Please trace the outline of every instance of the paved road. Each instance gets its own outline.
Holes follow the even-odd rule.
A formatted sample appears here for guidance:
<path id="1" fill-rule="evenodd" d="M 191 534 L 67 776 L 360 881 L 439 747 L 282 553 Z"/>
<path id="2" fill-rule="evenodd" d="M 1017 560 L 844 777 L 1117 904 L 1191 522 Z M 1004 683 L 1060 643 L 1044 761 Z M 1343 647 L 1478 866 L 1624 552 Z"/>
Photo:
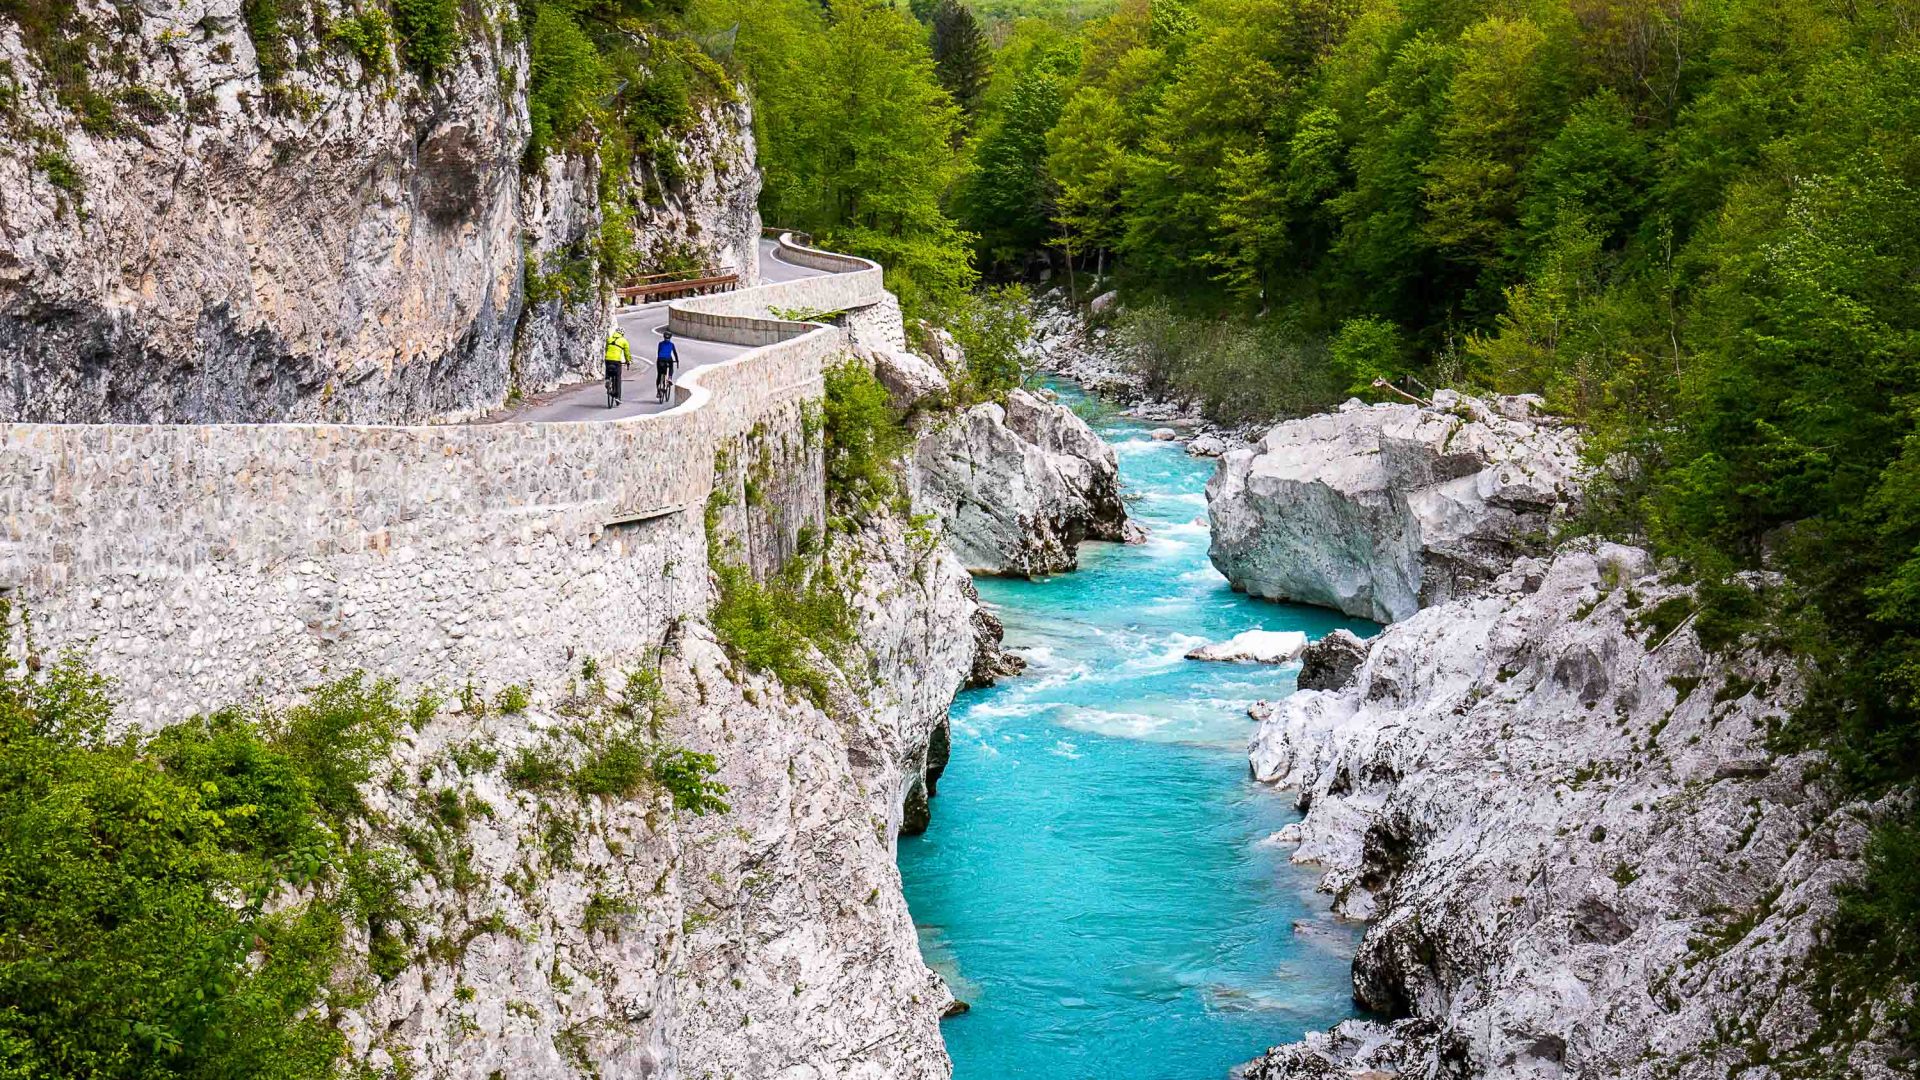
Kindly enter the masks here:
<path id="1" fill-rule="evenodd" d="M 652 357 L 667 320 L 666 301 L 620 310 L 615 319 L 632 344 L 635 362 L 624 371 L 623 404 L 608 409 L 603 380 L 595 379 L 553 392 L 528 403 L 487 415 L 485 422 L 523 421 L 603 421 L 661 412 L 673 405 L 655 402 L 655 372 Z M 676 337 L 680 358 L 676 377 L 685 377 L 691 370 L 735 357 L 750 350 L 745 347 L 684 337 Z M 828 273 L 788 262 L 779 257 L 776 242 L 763 238 L 759 243 L 759 280 L 764 283 L 788 281 Z"/>

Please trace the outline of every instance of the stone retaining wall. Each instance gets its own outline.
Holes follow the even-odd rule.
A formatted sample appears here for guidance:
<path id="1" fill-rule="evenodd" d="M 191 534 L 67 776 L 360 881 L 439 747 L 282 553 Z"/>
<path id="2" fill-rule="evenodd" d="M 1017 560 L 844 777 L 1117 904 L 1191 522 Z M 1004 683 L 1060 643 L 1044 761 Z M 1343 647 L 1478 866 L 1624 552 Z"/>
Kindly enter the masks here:
<path id="1" fill-rule="evenodd" d="M 669 304 L 669 327 L 677 333 L 695 334 L 718 327 L 724 332 L 726 318 L 743 318 L 766 322 L 781 322 L 781 314 L 843 312 L 880 303 L 886 296 L 882 272 L 876 267 L 861 270 L 767 284 L 753 288 L 688 298 Z M 760 344 L 754 341 L 731 342 L 741 344 Z"/>
<path id="2" fill-rule="evenodd" d="M 843 330 L 808 324 L 759 325 L 742 313 L 736 325 L 767 340 L 751 353 L 688 374 L 686 403 L 666 413 L 605 422 L 422 426 L 290 425 L 0 425 L 0 591 L 30 610 L 36 651 L 78 647 L 118 683 L 123 715 L 148 728 L 253 698 L 282 699 L 327 678 L 361 669 L 412 686 L 549 681 L 585 656 L 636 655 L 658 644 L 674 619 L 704 612 L 708 596 L 703 508 L 712 486 L 715 450 L 749 432 L 802 440 L 801 404 L 820 395 L 822 365 L 846 346 Z M 824 480 L 814 475 L 782 486 L 789 521 L 816 518 Z M 782 283 L 781 296 L 841 296 L 854 274 Z"/>

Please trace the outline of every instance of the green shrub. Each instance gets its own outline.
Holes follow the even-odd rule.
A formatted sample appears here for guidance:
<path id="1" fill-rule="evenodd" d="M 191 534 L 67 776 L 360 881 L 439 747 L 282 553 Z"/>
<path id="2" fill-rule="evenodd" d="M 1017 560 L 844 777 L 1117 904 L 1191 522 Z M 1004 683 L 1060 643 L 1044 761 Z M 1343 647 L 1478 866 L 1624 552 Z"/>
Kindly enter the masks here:
<path id="1" fill-rule="evenodd" d="M 1189 315 L 1162 298 L 1129 309 L 1118 319 L 1117 334 L 1127 358 L 1150 397 L 1175 397 L 1198 403 L 1207 418 L 1219 423 L 1237 424 L 1299 415 L 1332 403 L 1339 396 L 1325 353 L 1281 320 L 1254 326 L 1238 321 Z"/>
<path id="2" fill-rule="evenodd" d="M 896 492 L 895 463 L 907 446 L 907 434 L 890 404 L 887 391 L 870 370 L 849 357 L 825 369 L 824 425 L 828 492 L 844 505 L 861 510 L 872 510 L 886 504 Z"/>
<path id="3" fill-rule="evenodd" d="M 569 780 L 571 769 L 564 754 L 559 747 L 550 742 L 539 747 L 522 748 L 506 768 L 504 775 L 509 784 L 516 789 L 537 792 L 553 791 L 564 787 Z"/>
<path id="4" fill-rule="evenodd" d="M 951 310 L 945 323 L 966 356 L 966 379 L 957 396 L 963 401 L 1000 400 L 1011 390 L 1023 384 L 1031 371 L 1021 351 L 1030 332 L 1028 313 L 1030 299 L 1025 288 L 1017 284 L 994 287 L 969 295 Z"/>
<path id="5" fill-rule="evenodd" d="M 282 6 L 281 0 L 242 0 L 242 13 L 249 38 L 255 50 L 262 81 L 269 84 L 277 82 L 291 61 L 287 44 L 289 19 Z"/>
<path id="6" fill-rule="evenodd" d="M 1378 394 L 1373 385 L 1375 380 L 1393 381 L 1406 374 L 1406 348 L 1397 326 L 1388 320 L 1370 316 L 1345 321 L 1330 344 L 1329 359 L 1335 376 L 1344 386 L 1344 393 L 1370 398 Z"/>
<path id="7" fill-rule="evenodd" d="M 674 748 L 663 748 L 655 754 L 652 764 L 653 777 L 672 795 L 675 808 L 701 816 L 709 812 L 726 813 L 731 807 L 722 798 L 729 790 L 727 786 L 711 779 L 718 766 L 713 755 Z"/>
<path id="8" fill-rule="evenodd" d="M 497 694 L 495 704 L 499 711 L 505 715 L 517 715 L 525 712 L 531 702 L 530 688 L 520 684 L 510 684 Z"/>
<path id="9" fill-rule="evenodd" d="M 266 742 L 257 726 L 232 709 L 209 718 L 197 718 L 159 732 L 147 745 L 147 755 L 170 775 L 202 793 L 201 806 L 224 817 L 227 844 L 234 849 L 269 858 L 281 858 L 288 875 L 300 883 L 317 879 L 326 872 L 333 858 L 334 834 L 325 823 L 308 774 L 292 756 Z"/>
<path id="10" fill-rule="evenodd" d="M 1309 413 L 1332 404 L 1340 396 L 1329 371 L 1324 352 L 1276 323 L 1253 329 L 1221 322 L 1199 324 L 1188 362 L 1177 375 L 1174 388 L 1180 397 L 1197 402 L 1204 416 L 1217 423 L 1234 424 L 1266 421 Z"/>
<path id="11" fill-rule="evenodd" d="M 416 913 L 404 902 L 404 895 L 417 876 L 415 867 L 398 853 L 384 850 L 354 852 L 347 862 L 343 895 L 343 912 L 361 920 L 367 928 L 369 943 L 368 969 L 382 981 L 391 981 L 412 962 L 412 953 L 407 940 Z"/>
<path id="12" fill-rule="evenodd" d="M 551 149 L 569 144 L 603 111 L 599 102 L 613 91 L 611 71 L 593 41 L 584 33 L 574 16 L 559 4 L 540 4 L 532 23 L 528 104 L 531 129 L 527 153 L 528 166 L 537 167 Z"/>
<path id="13" fill-rule="evenodd" d="M 384 757 L 412 712 L 398 700 L 394 682 L 382 679 L 369 683 L 360 672 L 313 690 L 304 703 L 264 720 L 274 745 L 297 762 L 306 775 L 318 805 L 337 820 L 363 812 L 364 806 L 358 787 L 371 777 L 373 762 Z"/>
<path id="14" fill-rule="evenodd" d="M 830 687 L 827 674 L 814 659 L 815 651 L 829 659 L 845 655 L 856 635 L 856 615 L 849 598 L 857 583 L 842 580 L 833 570 L 825 550 L 796 555 L 770 583 L 757 582 L 747 568 L 729 560 L 710 530 L 710 563 L 720 591 L 709 618 L 716 635 L 733 659 L 749 669 L 773 675 L 784 684 L 800 690 L 819 707 L 826 707 Z"/>
<path id="15" fill-rule="evenodd" d="M 1144 395 L 1150 400 L 1164 398 L 1171 394 L 1175 375 L 1187 353 L 1198 322 L 1184 317 L 1165 299 L 1156 297 L 1149 302 L 1126 307 L 1116 322 L 1116 338 L 1130 369 L 1139 378 Z"/>
<path id="16" fill-rule="evenodd" d="M 650 776 L 647 752 L 641 744 L 631 738 L 615 737 L 591 753 L 573 773 L 572 782 L 575 791 L 583 797 L 630 797 L 641 790 Z"/>
<path id="17" fill-rule="evenodd" d="M 692 118 L 691 94 L 683 69 L 670 58 L 654 63 L 651 71 L 635 72 L 636 77 L 622 94 L 623 108 L 621 117 L 638 145 L 646 146 L 663 134 L 680 128 Z"/>
<path id="18" fill-rule="evenodd" d="M 393 0 L 393 26 L 401 43 L 406 64 L 423 78 L 430 80 L 452 63 L 460 38 L 458 9 L 454 0 Z"/>
<path id="19" fill-rule="evenodd" d="M 530 306 L 557 300 L 566 305 L 599 297 L 601 251 L 581 250 L 586 246 L 584 242 L 548 256 L 548 262 L 545 266 L 530 253 L 525 258 L 525 299 Z"/>
<path id="20" fill-rule="evenodd" d="M 344 17 L 334 22 L 329 32 L 330 39 L 356 57 L 368 73 L 383 74 L 390 70 L 388 49 L 393 37 L 393 21 L 379 7 L 370 7 L 355 15 Z"/>
<path id="21" fill-rule="evenodd" d="M 9 661 L 11 642 L 0 640 L 0 916 L 0 1043 L 9 1075 L 126 1078 L 175 1075 L 329 1077 L 345 1041 L 311 1010 L 339 955 L 340 921 L 326 903 L 296 903 L 267 914 L 262 902 L 279 884 L 311 876 L 330 843 L 320 807 L 303 787 L 300 758 L 273 746 L 232 713 L 172 730 L 146 746 L 105 734 L 112 707 L 103 682 L 70 657 L 37 674 Z"/>
<path id="22" fill-rule="evenodd" d="M 70 157 L 60 150 L 45 150 L 37 154 L 34 160 L 36 166 L 47 178 L 52 185 L 77 197 L 84 195 L 84 181 Z"/>
<path id="23" fill-rule="evenodd" d="M 782 594 L 755 581 L 747 567 L 725 562 L 714 569 L 719 589 L 710 619 L 717 637 L 734 660 L 751 670 L 771 674 L 785 684 L 803 690 L 815 703 L 825 705 L 829 688 L 825 676 L 814 665 L 810 657 L 811 642 L 790 623 Z"/>
<path id="24" fill-rule="evenodd" d="M 1910 808 L 1905 815 L 1886 822 L 1877 827 L 1865 853 L 1866 874 L 1862 883 L 1842 891 L 1831 950 L 1848 990 L 1868 999 L 1890 1000 L 1902 975 L 1920 970 L 1920 810 Z M 1912 1032 L 1920 1022 L 1920 1001 L 1910 1000 L 1894 1007 L 1897 1021 Z"/>
<path id="25" fill-rule="evenodd" d="M 581 930 L 588 935 L 603 931 L 609 932 L 611 936 L 617 936 L 619 921 L 624 917 L 634 913 L 639 909 L 633 902 L 595 891 L 590 897 L 583 910 Z"/>
<path id="26" fill-rule="evenodd" d="M 659 671 L 651 668 L 637 668 L 628 673 L 623 693 L 623 707 L 630 718 L 646 722 L 650 729 L 657 728 L 660 717 L 666 706 L 666 698 Z"/>
<path id="27" fill-rule="evenodd" d="M 432 803 L 432 811 L 435 818 L 441 825 L 456 834 L 464 832 L 469 824 L 467 807 L 459 792 L 451 788 L 443 788 L 435 793 Z"/>

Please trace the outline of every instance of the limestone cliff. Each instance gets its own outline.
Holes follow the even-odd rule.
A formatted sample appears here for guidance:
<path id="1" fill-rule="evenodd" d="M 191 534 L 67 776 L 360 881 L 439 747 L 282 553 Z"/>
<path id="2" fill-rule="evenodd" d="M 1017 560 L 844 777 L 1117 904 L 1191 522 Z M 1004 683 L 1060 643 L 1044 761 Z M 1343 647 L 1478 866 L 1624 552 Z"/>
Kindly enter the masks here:
<path id="1" fill-rule="evenodd" d="M 528 45 L 513 4 L 489 2 L 458 9 L 450 61 L 429 77 L 416 74 L 389 37 L 350 39 L 356 7 L 332 0 L 279 5 L 284 36 L 257 42 L 248 19 L 279 8 L 225 0 L 139 6 L 92 0 L 46 4 L 31 21 L 0 17 L 0 416 L 25 421 L 189 422 L 299 420 L 398 422 L 470 413 L 590 371 L 608 313 L 596 270 L 606 199 L 596 158 L 555 152 L 529 165 Z M 745 106 L 712 99 L 631 175 L 629 223 L 644 266 L 671 260 L 727 263 L 751 273 L 757 187 Z"/>
<path id="2" fill-rule="evenodd" d="M 972 659 L 968 621 L 974 607 L 964 574 L 945 552 L 910 546 L 898 522 L 878 521 L 843 539 L 833 557 L 859 567 L 858 654 L 821 662 L 832 685 L 822 704 L 735 663 L 708 624 L 684 621 L 628 682 L 628 670 L 590 666 L 536 690 L 534 707 L 514 714 L 472 703 L 426 724 L 392 759 L 392 779 L 369 795 L 375 819 L 435 856 L 407 894 L 406 963 L 370 985 L 366 998 L 333 1007 L 356 1057 L 379 1071 L 403 1062 L 422 1076 L 608 1077 L 890 1077 L 942 1080 L 949 1072 L 936 1023 L 951 997 L 921 960 L 892 855 L 906 790 L 920 782 L 926 752 Z M 729 809 L 698 815 L 676 810 L 668 794 L 600 798 L 542 782 L 526 757 L 578 764 L 615 732 L 632 728 L 670 745 L 715 756 Z M 359 954 L 372 963 L 365 925 L 354 927 Z"/>
<path id="3" fill-rule="evenodd" d="M 1837 1016 L 1815 961 L 1839 886 L 1855 878 L 1873 808 L 1846 802 L 1823 782 L 1818 754 L 1773 758 L 1763 745 L 1767 729 L 1798 697 L 1798 679 L 1777 655 L 1708 655 L 1685 622 L 1686 593 L 1664 581 L 1639 549 L 1579 543 L 1548 562 L 1524 558 L 1479 594 L 1426 609 L 1382 632 L 1344 689 L 1300 692 L 1257 712 L 1262 721 L 1250 754 L 1256 777 L 1297 790 L 1307 817 L 1278 838 L 1298 845 L 1294 861 L 1320 866 L 1339 913 L 1372 919 L 1354 966 L 1355 999 L 1380 1015 L 1272 1052 L 1248 1069 L 1253 1080 L 1300 1080 L 1381 1074 L 1408 1077 L 1699 1077 L 1824 1074 L 1822 1061 L 1853 1077 L 1895 1076 L 1884 1016 Z"/>

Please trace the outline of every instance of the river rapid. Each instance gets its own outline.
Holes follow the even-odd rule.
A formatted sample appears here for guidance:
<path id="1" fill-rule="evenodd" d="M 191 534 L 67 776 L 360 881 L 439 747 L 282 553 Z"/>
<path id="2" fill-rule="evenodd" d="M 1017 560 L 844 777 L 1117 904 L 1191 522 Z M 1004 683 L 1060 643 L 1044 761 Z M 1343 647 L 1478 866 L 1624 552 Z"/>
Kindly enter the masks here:
<path id="1" fill-rule="evenodd" d="M 1188 662 L 1186 650 L 1248 629 L 1301 630 L 1316 638 L 1342 625 L 1365 635 L 1378 627 L 1318 609 L 1256 601 L 1232 591 L 1208 561 L 1203 489 L 1214 463 L 1150 438 L 1144 424 L 1096 412 L 1093 427 L 1116 447 L 1130 512 L 1151 534 L 1144 546 L 1085 544 L 1079 571 L 1044 581 L 980 580 L 980 593 L 1006 623 L 1008 644 L 1031 663 L 1026 674 L 959 697 L 952 711 L 953 749 L 927 834 L 900 842 L 900 866 L 926 958 L 973 1008 L 942 1025 L 959 1080 L 1220 1080 L 1233 1065 L 1351 1015 L 1349 964 L 1359 929 L 1333 921 L 1311 871 L 1288 864 L 1288 849 L 1265 841 L 1298 816 L 1289 797 L 1254 784 L 1247 775 L 1248 704 L 1291 692 L 1297 667 Z M 1054 388 L 1087 413 L 1096 404 L 1066 386 Z"/>

